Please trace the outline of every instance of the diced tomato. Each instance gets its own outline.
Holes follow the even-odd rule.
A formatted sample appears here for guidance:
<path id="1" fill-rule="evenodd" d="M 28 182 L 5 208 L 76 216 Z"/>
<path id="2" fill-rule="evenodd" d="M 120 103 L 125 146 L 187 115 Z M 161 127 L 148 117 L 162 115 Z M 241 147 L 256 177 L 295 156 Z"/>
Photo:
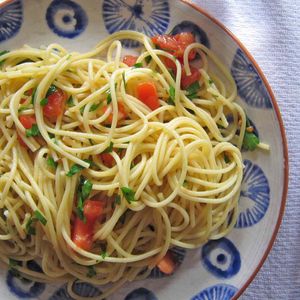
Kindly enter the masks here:
<path id="1" fill-rule="evenodd" d="M 86 222 L 82 221 L 79 217 L 76 217 L 72 228 L 72 234 L 71 238 L 72 240 L 78 247 L 87 251 L 91 249 L 93 244 L 93 234 L 94 224 L 86 221 Z"/>
<path id="2" fill-rule="evenodd" d="M 25 98 L 21 98 L 20 103 L 20 104 L 24 104 L 26 101 L 26 99 Z"/>
<path id="3" fill-rule="evenodd" d="M 137 56 L 128 55 L 124 56 L 124 57 L 122 61 L 130 67 L 134 66 L 136 63 L 138 57 Z"/>
<path id="4" fill-rule="evenodd" d="M 98 200 L 86 200 L 84 204 L 84 215 L 86 218 L 87 222 L 94 222 L 101 217 L 103 212 L 104 206 L 105 205 L 104 201 Z"/>
<path id="5" fill-rule="evenodd" d="M 100 157 L 104 165 L 110 168 L 115 164 L 115 161 L 112 155 L 108 153 L 103 153 L 99 155 L 101 156 Z"/>
<path id="6" fill-rule="evenodd" d="M 158 96 L 156 87 L 154 83 L 152 82 L 146 82 L 138 84 L 137 89 L 137 98 L 143 102 L 145 104 L 152 110 L 154 110 L 158 108 L 160 106 Z"/>
<path id="7" fill-rule="evenodd" d="M 181 85 L 182 89 L 186 89 L 187 88 L 193 83 L 199 80 L 200 78 L 200 71 L 196 68 L 192 66 L 190 66 L 191 74 L 190 76 L 187 76 L 183 68 L 182 70 Z"/>
<path id="8" fill-rule="evenodd" d="M 24 127 L 25 129 L 29 129 L 32 128 L 32 125 L 36 124 L 36 119 L 34 115 L 23 115 L 19 116 L 19 119 L 21 123 Z"/>
<path id="9" fill-rule="evenodd" d="M 118 121 L 123 120 L 126 118 L 126 114 L 124 106 L 121 102 L 118 102 Z M 107 119 L 108 123 L 111 124 L 113 119 L 113 112 L 111 112 Z M 105 113 L 109 106 L 110 107 L 112 108 L 111 104 L 108 106 L 104 106 L 102 109 L 103 113 Z"/>
<path id="10" fill-rule="evenodd" d="M 93 244 L 93 237 L 95 224 L 97 221 L 101 221 L 101 217 L 103 212 L 104 206 L 105 205 L 103 201 L 95 200 L 86 200 L 84 204 L 84 215 L 86 219 L 85 222 L 76 215 L 72 228 L 72 235 L 71 237 L 73 242 L 80 248 L 88 251 L 92 248 Z"/>
<path id="11" fill-rule="evenodd" d="M 172 60 L 166 57 L 162 57 L 162 60 L 164 64 L 167 68 L 172 70 L 175 74 L 177 69 L 175 62 Z"/>
<path id="12" fill-rule="evenodd" d="M 43 108 L 43 113 L 46 118 L 48 118 L 49 121 L 54 122 L 55 122 L 58 117 L 63 113 L 65 102 L 66 101 L 68 97 L 66 93 L 62 90 L 61 89 L 57 89 L 56 91 L 51 94 L 47 97 L 48 101 L 48 102 Z"/>
<path id="13" fill-rule="evenodd" d="M 185 50 L 189 45 L 195 42 L 195 38 L 193 34 L 188 32 L 184 32 L 174 35 L 159 35 L 152 37 L 152 42 L 160 48 L 170 53 L 176 57 L 178 58 L 182 58 Z M 189 54 L 189 60 L 193 60 L 196 55 L 196 53 L 193 49 Z"/>
<path id="14" fill-rule="evenodd" d="M 28 148 L 27 144 L 23 141 L 22 137 L 18 134 L 17 135 L 17 139 L 20 145 L 25 148 Z"/>
<path id="15" fill-rule="evenodd" d="M 162 259 L 157 265 L 157 266 L 161 272 L 165 273 L 163 274 L 168 274 L 168 275 L 173 273 L 176 267 L 176 263 L 172 254 L 168 251 L 164 257 Z"/>
<path id="16" fill-rule="evenodd" d="M 33 90 L 35 89 L 32 88 L 27 91 L 25 93 L 26 96 L 31 96 L 33 94 Z"/>

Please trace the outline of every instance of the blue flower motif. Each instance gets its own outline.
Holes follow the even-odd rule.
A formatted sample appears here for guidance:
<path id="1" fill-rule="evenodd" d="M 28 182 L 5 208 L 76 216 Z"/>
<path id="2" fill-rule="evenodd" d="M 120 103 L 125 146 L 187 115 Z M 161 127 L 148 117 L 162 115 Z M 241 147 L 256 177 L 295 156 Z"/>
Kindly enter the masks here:
<path id="1" fill-rule="evenodd" d="M 16 35 L 19 31 L 21 27 L 23 19 L 23 14 L 22 1 L 19 0 L 3 6 L 0 10 L 0 42 L 2 42 L 11 38 Z"/>
<path id="2" fill-rule="evenodd" d="M 34 282 L 30 280 L 22 278 L 19 274 L 12 271 L 8 271 L 6 279 L 6 282 L 8 287 L 11 292 L 20 298 L 35 298 L 42 294 L 45 289 L 46 284 L 38 282 Z M 42 272 L 42 270 L 39 265 L 35 262 L 34 261 L 30 261 L 27 265 L 30 270 L 38 272 Z"/>
<path id="3" fill-rule="evenodd" d="M 149 36 L 165 33 L 168 27 L 170 18 L 169 9 L 169 5 L 167 0 L 104 0 L 103 5 L 103 17 L 106 29 L 110 34 L 122 30 L 133 30 L 144 33 Z M 125 47 L 137 47 L 139 43 L 131 40 L 127 40 L 123 42 Z"/>
<path id="4" fill-rule="evenodd" d="M 75 282 L 73 285 L 73 289 L 74 293 L 82 297 L 95 297 L 100 296 L 102 292 L 99 289 L 88 283 L 82 282 Z M 67 291 L 67 285 L 64 285 L 56 291 L 49 299 L 50 300 L 73 300 L 73 299 L 69 294 Z"/>
<path id="5" fill-rule="evenodd" d="M 244 170 L 243 180 L 241 188 L 241 194 L 239 202 L 239 210 L 240 210 L 237 222 L 235 226 L 237 228 L 243 228 L 252 226 L 257 223 L 263 218 L 266 213 L 269 206 L 270 198 L 270 189 L 269 185 L 268 180 L 261 168 L 255 164 L 248 160 L 244 160 L 245 169 Z"/>
<path id="6" fill-rule="evenodd" d="M 154 294 L 154 293 L 144 288 L 139 288 L 134 290 L 127 295 L 124 300 L 157 300 L 157 298 Z"/>
<path id="7" fill-rule="evenodd" d="M 46 13 L 46 19 L 49 27 L 53 32 L 59 36 L 66 38 L 73 38 L 81 34 L 85 29 L 87 25 L 88 21 L 87 15 L 80 5 L 70 0 L 54 0 L 49 6 Z"/>
<path id="8" fill-rule="evenodd" d="M 230 278 L 239 272 L 241 265 L 241 258 L 239 252 L 233 243 L 229 240 L 225 238 L 222 238 L 218 240 L 211 240 L 205 244 L 202 248 L 202 261 L 204 266 L 208 271 L 214 275 L 219 278 Z"/>
<path id="9" fill-rule="evenodd" d="M 229 300 L 233 298 L 238 289 L 235 287 L 231 285 L 223 284 L 218 284 L 220 285 L 215 285 L 207 288 L 203 290 L 198 294 L 195 296 L 190 299 L 192 300 Z"/>
<path id="10" fill-rule="evenodd" d="M 244 54 L 241 49 L 238 49 L 234 57 L 232 64 L 231 71 L 232 75 L 236 82 L 239 94 L 244 101 L 251 106 L 259 108 L 272 108 L 272 104 L 267 90 L 263 82 L 258 73 L 248 58 Z"/>
<path id="11" fill-rule="evenodd" d="M 182 248 L 178 247 L 175 247 L 169 250 L 173 257 L 175 262 L 176 262 L 176 269 L 181 265 L 184 259 L 186 254 L 186 250 Z M 153 278 L 158 279 L 156 278 L 161 278 L 169 276 L 173 276 L 172 275 L 168 275 L 160 271 L 158 267 L 154 267 L 156 268 L 153 268 L 149 276 L 149 278 Z"/>
<path id="12" fill-rule="evenodd" d="M 208 48 L 210 48 L 210 43 L 207 35 L 203 29 L 201 28 L 196 24 L 190 21 L 183 21 L 175 26 L 172 30 L 171 33 L 173 35 L 178 34 L 184 32 L 191 32 L 195 35 L 196 41 L 202 44 Z"/>

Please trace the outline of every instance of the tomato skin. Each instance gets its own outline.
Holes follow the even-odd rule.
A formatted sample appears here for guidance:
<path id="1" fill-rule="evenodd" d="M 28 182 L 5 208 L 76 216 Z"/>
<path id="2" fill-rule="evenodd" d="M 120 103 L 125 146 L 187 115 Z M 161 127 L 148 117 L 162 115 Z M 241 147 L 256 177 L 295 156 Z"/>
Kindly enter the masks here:
<path id="1" fill-rule="evenodd" d="M 137 98 L 145 104 L 152 110 L 154 110 L 160 107 L 157 91 L 155 84 L 152 82 L 146 82 L 138 84 L 137 89 Z"/>
<path id="2" fill-rule="evenodd" d="M 33 125 L 36 124 L 36 119 L 34 115 L 23 115 L 19 116 L 19 119 L 21 123 L 24 127 L 25 129 L 29 129 L 32 128 Z"/>
<path id="3" fill-rule="evenodd" d="M 169 250 L 164 257 L 163 257 L 161 261 L 158 262 L 157 266 L 161 272 L 162 272 L 169 275 L 173 273 L 176 267 L 176 263 L 174 259 L 174 258 L 170 252 Z"/>
<path id="4" fill-rule="evenodd" d="M 114 158 L 113 157 L 110 153 L 104 153 L 100 154 L 100 157 L 104 165 L 110 168 L 114 166 L 115 162 Z"/>
<path id="5" fill-rule="evenodd" d="M 187 76 L 184 70 L 185 69 L 182 69 L 181 86 L 182 89 L 186 89 L 187 88 L 193 83 L 199 80 L 201 75 L 199 70 L 196 68 L 192 66 L 190 66 L 191 74 L 190 76 Z"/>
<path id="6" fill-rule="evenodd" d="M 183 55 L 186 48 L 191 44 L 195 42 L 195 38 L 193 34 L 189 32 L 184 32 L 174 35 L 159 35 L 152 37 L 152 42 L 160 48 L 170 53 L 176 57 L 179 58 L 183 58 Z M 191 50 L 189 54 L 189 60 L 193 60 L 195 58 L 196 54 L 195 50 Z"/>
<path id="7" fill-rule="evenodd" d="M 138 57 L 136 56 L 129 55 L 125 55 L 123 58 L 122 62 L 123 60 L 123 64 L 124 63 L 130 67 L 134 66 L 136 63 Z"/>
<path id="8" fill-rule="evenodd" d="M 161 59 L 166 67 L 171 70 L 175 73 L 176 73 L 177 67 L 176 68 L 176 63 L 172 60 L 166 57 L 161 57 Z"/>
<path id="9" fill-rule="evenodd" d="M 78 247 L 87 251 L 91 250 L 93 243 L 93 236 L 95 224 L 97 221 L 101 221 L 101 216 L 103 215 L 103 211 L 105 204 L 102 200 L 89 200 L 91 199 L 85 201 L 84 206 L 84 210 L 85 222 L 76 215 L 74 222 L 73 222 L 71 238 L 72 240 Z"/>
<path id="10" fill-rule="evenodd" d="M 43 108 L 43 113 L 46 118 L 51 122 L 55 122 L 59 116 L 63 114 L 64 108 L 64 104 L 68 97 L 66 93 L 60 89 L 57 89 L 56 91 L 51 94 L 47 97 L 48 101 L 48 102 Z"/>

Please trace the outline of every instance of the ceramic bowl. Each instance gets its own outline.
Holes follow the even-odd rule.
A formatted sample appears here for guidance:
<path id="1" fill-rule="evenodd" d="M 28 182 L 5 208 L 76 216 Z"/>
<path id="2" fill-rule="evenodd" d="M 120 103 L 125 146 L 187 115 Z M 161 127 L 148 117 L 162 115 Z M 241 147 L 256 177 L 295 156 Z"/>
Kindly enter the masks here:
<path id="1" fill-rule="evenodd" d="M 176 33 L 184 31 L 191 31 L 195 33 L 197 40 L 213 50 L 231 71 L 238 88 L 239 101 L 249 116 L 262 140 L 270 145 L 270 151 L 243 152 L 245 168 L 240 201 L 240 211 L 236 226 L 227 237 L 216 241 L 210 241 L 195 251 L 186 251 L 178 248 L 174 250 L 181 264 L 174 275 L 167 277 L 154 270 L 149 279 L 128 284 L 108 299 L 129 300 L 145 299 L 150 300 L 188 300 L 225 300 L 239 297 L 257 273 L 267 256 L 274 241 L 282 216 L 286 199 L 288 174 L 287 144 L 279 110 L 272 91 L 260 69 L 245 47 L 220 23 L 190 1 L 152 0 L 40 0 L 8 1 L 0 4 L 0 46 L 2 50 L 17 48 L 25 44 L 36 46 L 46 45 L 55 42 L 60 43 L 69 50 L 86 51 L 107 35 L 123 29 L 130 29 L 143 32 L 150 36 L 169 32 Z M 19 298 L 62 300 L 71 298 L 68 294 L 65 285 L 50 285 L 34 282 L 22 282 L 7 270 L 1 270 L 0 298 L 9 300 Z M 98 296 L 102 289 L 87 283 L 75 283 L 74 292 L 81 296 Z M 129 41 L 124 44 L 130 53 L 137 45 Z M 33 262 L 31 268 L 39 271 L 39 266 Z"/>

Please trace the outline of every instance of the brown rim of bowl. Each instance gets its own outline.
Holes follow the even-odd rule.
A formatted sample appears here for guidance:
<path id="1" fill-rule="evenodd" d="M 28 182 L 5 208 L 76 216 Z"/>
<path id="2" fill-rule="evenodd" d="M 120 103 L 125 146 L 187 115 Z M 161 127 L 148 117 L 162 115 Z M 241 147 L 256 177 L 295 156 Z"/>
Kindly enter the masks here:
<path id="1" fill-rule="evenodd" d="M 243 286 L 238 291 L 233 300 L 238 299 L 250 284 L 253 280 L 264 263 L 271 250 L 274 243 L 281 224 L 287 199 L 288 185 L 289 164 L 288 159 L 288 149 L 284 126 L 280 111 L 276 100 L 273 92 L 264 74 L 255 60 L 251 54 L 237 37 L 219 21 L 208 13 L 207 11 L 200 7 L 196 4 L 191 2 L 191 0 L 179 0 L 182 2 L 189 5 L 194 9 L 208 18 L 218 26 L 222 28 L 237 44 L 244 52 L 253 64 L 264 83 L 271 98 L 274 109 L 280 126 L 281 135 L 283 143 L 284 165 L 284 185 L 282 195 L 282 200 L 277 222 L 267 248 L 261 260 L 252 274 Z M 7 0 L 0 3 L 0 9 L 4 6 L 16 0 Z"/>
<path id="2" fill-rule="evenodd" d="M 283 143 L 284 167 L 284 185 L 282 195 L 282 199 L 279 213 L 277 222 L 273 233 L 266 250 L 261 260 L 254 271 L 248 279 L 238 291 L 233 300 L 238 299 L 243 293 L 253 280 L 264 263 L 271 250 L 276 238 L 279 228 L 281 224 L 284 213 L 287 198 L 288 186 L 289 164 L 288 159 L 288 149 L 284 126 L 280 111 L 276 100 L 273 92 L 265 76 L 253 57 L 250 53 L 238 38 L 218 20 L 212 16 L 205 10 L 194 3 L 190 0 L 179 0 L 182 2 L 190 6 L 194 9 L 208 18 L 218 26 L 222 28 L 237 44 L 243 51 L 254 65 L 258 73 L 262 79 L 271 98 L 273 106 L 280 126 L 281 135 Z"/>

